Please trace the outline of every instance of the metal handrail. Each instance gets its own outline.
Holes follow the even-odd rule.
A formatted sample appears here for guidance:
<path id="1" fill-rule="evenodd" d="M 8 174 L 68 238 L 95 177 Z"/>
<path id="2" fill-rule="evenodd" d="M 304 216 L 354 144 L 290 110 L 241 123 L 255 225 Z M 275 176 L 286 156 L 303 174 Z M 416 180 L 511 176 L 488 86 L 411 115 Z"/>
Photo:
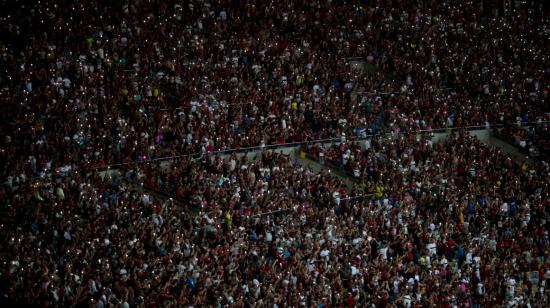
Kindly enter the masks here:
<path id="1" fill-rule="evenodd" d="M 195 153 L 178 155 L 148 159 L 127 163 L 117 163 L 104 166 L 91 167 L 84 171 L 100 171 L 116 170 L 125 166 L 130 166 L 138 164 L 144 164 L 181 159 L 179 158 L 195 157 L 199 158 L 206 154 L 207 155 L 224 155 L 235 153 L 244 153 L 262 150 L 273 150 L 310 144 L 321 143 L 339 142 L 341 138 L 335 137 L 337 138 L 330 138 L 284 143 L 248 147 L 219 150 L 206 153 Z M 403 132 L 386 132 L 371 134 L 361 137 L 350 136 L 345 138 L 349 142 L 356 142 L 377 136 L 383 135 L 400 134 L 438 133 L 461 130 L 475 131 L 480 130 L 501 128 L 506 126 L 503 124 L 497 124 L 497 125 L 489 127 L 477 125 L 478 126 L 467 126 L 418 130 Z M 549 119 L 544 121 L 530 122 L 521 127 L 529 127 L 531 126 L 550 123 Z M 39 177 L 29 178 L 27 181 L 41 180 L 40 176 Z"/>
<path id="2" fill-rule="evenodd" d="M 321 143 L 340 142 L 339 136 L 334 138 L 330 138 L 302 141 L 264 145 L 220 150 L 218 150 L 206 153 L 200 153 L 202 152 L 163 157 L 141 160 L 129 163 L 119 163 L 101 167 L 96 167 L 91 169 L 97 169 L 108 170 L 128 165 L 148 163 L 171 160 L 190 157 L 201 157 L 206 154 L 209 155 L 240 153 L 252 152 L 253 151 L 286 148 L 310 144 Z M 419 130 L 404 132 L 387 132 L 371 134 L 361 137 L 350 136 L 345 138 L 349 142 L 355 142 L 382 135 L 401 134 L 405 133 L 409 134 L 430 133 L 437 133 L 460 130 L 464 129 L 470 131 L 489 129 L 485 126 L 464 126 L 462 127 L 443 128 Z M 504 126 L 502 123 L 489 128 L 499 128 Z"/>
<path id="3" fill-rule="evenodd" d="M 370 96 L 381 95 L 379 96 L 397 95 L 404 94 L 401 92 L 373 92 L 359 91 L 355 91 L 355 93 L 359 95 Z M 449 87 L 445 88 L 435 88 L 432 90 L 445 92 L 447 91 L 460 90 L 464 88 L 452 87 Z"/>

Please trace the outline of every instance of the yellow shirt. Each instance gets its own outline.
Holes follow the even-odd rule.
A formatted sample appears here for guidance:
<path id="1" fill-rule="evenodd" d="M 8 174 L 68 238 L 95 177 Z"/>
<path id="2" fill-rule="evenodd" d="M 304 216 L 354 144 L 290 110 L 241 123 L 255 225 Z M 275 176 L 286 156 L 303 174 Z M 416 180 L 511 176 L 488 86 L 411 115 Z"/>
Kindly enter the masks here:
<path id="1" fill-rule="evenodd" d="M 521 166 L 521 170 L 522 172 L 526 172 L 528 168 L 528 167 L 527 163 L 524 162 Z"/>
<path id="2" fill-rule="evenodd" d="M 376 184 L 375 191 L 375 197 L 378 199 L 382 197 L 383 193 L 383 188 L 380 184 Z"/>
<path id="3" fill-rule="evenodd" d="M 232 214 L 231 216 L 230 212 L 226 212 L 226 222 L 229 228 L 232 226 Z"/>

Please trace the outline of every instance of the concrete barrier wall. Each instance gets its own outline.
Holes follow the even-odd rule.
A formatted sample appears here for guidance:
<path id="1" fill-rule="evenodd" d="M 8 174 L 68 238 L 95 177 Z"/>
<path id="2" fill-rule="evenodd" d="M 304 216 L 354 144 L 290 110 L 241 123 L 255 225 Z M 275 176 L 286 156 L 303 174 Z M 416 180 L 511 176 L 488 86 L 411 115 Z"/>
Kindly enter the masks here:
<path id="1" fill-rule="evenodd" d="M 486 144 L 499 147 L 512 156 L 514 159 L 519 161 L 527 158 L 512 146 L 492 136 L 492 129 L 485 129 L 480 130 L 469 131 L 470 135 L 474 136 Z M 293 145 L 294 146 L 282 147 L 272 150 L 274 151 L 288 155 L 294 160 L 297 155 L 300 148 L 299 146 Z M 449 134 L 449 132 L 437 132 L 439 133 L 434 133 L 431 139 L 433 143 L 438 143 L 443 141 Z M 117 169 L 111 169 L 109 170 L 100 172 L 100 176 L 107 176 L 118 177 L 124 175 Z M 249 159 L 252 159 L 263 151 L 261 148 L 256 150 L 252 150 L 245 153 L 236 153 L 237 157 L 240 158 L 244 155 L 247 155 Z M 160 162 L 160 167 L 164 169 L 170 168 L 173 160 L 167 160 Z M 328 147 L 334 144 L 338 144 L 340 141 L 333 141 L 331 142 L 320 142 L 324 147 Z M 356 141 L 351 141 L 359 144 L 363 150 L 365 145 L 364 140 L 360 140 Z M 232 154 L 220 154 L 221 157 L 225 159 L 230 157 Z"/>
<path id="2" fill-rule="evenodd" d="M 490 144 L 492 139 L 493 139 L 492 134 L 492 130 L 490 129 L 483 129 L 485 130 L 481 130 L 469 131 L 469 134 L 476 137 L 481 141 L 487 144 Z"/>
<path id="3" fill-rule="evenodd" d="M 492 129 L 478 129 L 476 130 L 470 130 L 469 134 L 476 137 L 481 141 L 488 145 L 498 147 L 513 157 L 514 160 L 519 161 L 531 161 L 531 158 L 526 156 L 518 151 L 515 147 L 493 136 Z M 279 153 L 283 153 L 290 156 L 292 160 L 296 159 L 301 145 L 293 144 L 288 146 L 280 146 L 270 149 Z M 120 171 L 124 169 L 119 166 L 114 166 L 106 170 L 99 172 L 100 176 L 105 177 L 105 176 L 118 177 L 124 176 L 124 174 Z M 256 148 L 246 152 L 236 154 L 239 158 L 246 154 L 250 160 L 253 158 L 266 149 Z M 438 143 L 444 140 L 449 134 L 449 132 L 438 132 L 433 134 L 431 141 L 434 143 Z M 159 162 L 161 168 L 170 168 L 174 159 L 166 159 Z M 341 141 L 326 141 L 320 143 L 325 147 L 333 144 L 337 144 Z M 364 140 L 360 140 L 354 141 L 364 148 Z M 227 158 L 231 156 L 231 154 L 223 153 L 225 154 L 220 154 L 222 158 Z M 301 163 L 308 161 L 308 159 L 299 159 Z M 318 166 L 322 169 L 322 164 Z M 7 186 L 7 182 L 3 184 Z"/>

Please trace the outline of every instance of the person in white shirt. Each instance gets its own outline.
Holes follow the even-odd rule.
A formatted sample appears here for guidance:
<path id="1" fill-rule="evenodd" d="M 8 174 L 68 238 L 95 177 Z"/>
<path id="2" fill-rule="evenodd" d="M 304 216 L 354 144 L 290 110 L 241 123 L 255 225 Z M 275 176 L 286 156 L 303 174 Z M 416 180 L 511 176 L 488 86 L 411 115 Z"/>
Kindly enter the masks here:
<path id="1" fill-rule="evenodd" d="M 368 151 L 370 150 L 372 146 L 371 144 L 371 140 L 370 138 L 366 138 L 365 141 L 364 146 L 365 144 L 365 150 Z"/>

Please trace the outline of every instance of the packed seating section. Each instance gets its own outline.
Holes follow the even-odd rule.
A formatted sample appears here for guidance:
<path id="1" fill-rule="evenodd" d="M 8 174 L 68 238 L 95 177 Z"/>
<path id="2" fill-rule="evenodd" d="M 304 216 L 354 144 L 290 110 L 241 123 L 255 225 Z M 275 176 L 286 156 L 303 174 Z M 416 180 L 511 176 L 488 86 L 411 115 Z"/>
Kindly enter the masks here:
<path id="1" fill-rule="evenodd" d="M 3 4 L 0 28 L 0 73 L 1 185 L 0 296 L 13 304 L 107 307 L 260 306 L 437 306 L 549 306 L 550 263 L 548 230 L 550 167 L 547 162 L 550 79 L 549 54 L 550 47 L 549 6 L 543 1 L 143 1 L 61 1 L 14 1 Z M 474 126 L 498 129 L 499 135 L 524 149 L 534 160 L 516 161 L 498 149 L 485 145 L 460 128 Z M 277 150 L 266 149 L 253 155 L 233 154 L 234 149 L 282 144 L 296 141 L 307 156 L 331 168 L 318 172 Z M 431 130 L 453 128 L 453 132 L 442 142 L 431 142 Z M 336 168 L 355 180 L 352 188 L 328 170 Z M 100 172 L 115 167 L 122 176 Z M 161 158 L 177 156 L 167 165 Z"/>

